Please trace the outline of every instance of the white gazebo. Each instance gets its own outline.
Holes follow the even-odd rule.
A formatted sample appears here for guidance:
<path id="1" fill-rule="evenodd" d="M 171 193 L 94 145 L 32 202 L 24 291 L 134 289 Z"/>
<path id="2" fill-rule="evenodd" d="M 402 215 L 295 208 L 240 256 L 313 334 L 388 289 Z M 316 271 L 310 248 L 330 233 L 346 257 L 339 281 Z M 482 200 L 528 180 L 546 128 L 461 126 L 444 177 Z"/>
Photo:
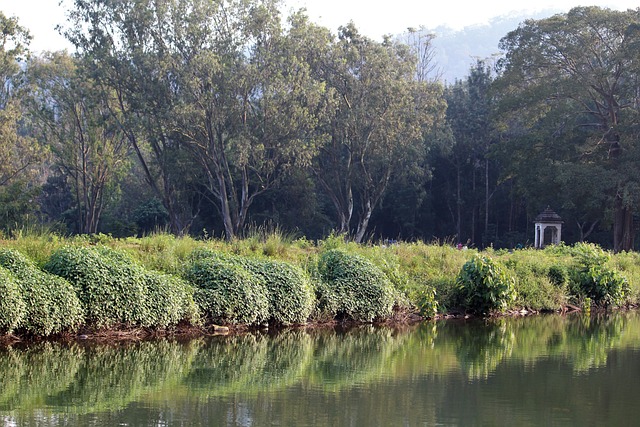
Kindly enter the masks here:
<path id="1" fill-rule="evenodd" d="M 549 207 L 548 207 L 535 218 L 535 248 L 541 249 L 548 245 L 558 245 L 561 241 L 561 231 L 563 222 L 560 216 Z"/>

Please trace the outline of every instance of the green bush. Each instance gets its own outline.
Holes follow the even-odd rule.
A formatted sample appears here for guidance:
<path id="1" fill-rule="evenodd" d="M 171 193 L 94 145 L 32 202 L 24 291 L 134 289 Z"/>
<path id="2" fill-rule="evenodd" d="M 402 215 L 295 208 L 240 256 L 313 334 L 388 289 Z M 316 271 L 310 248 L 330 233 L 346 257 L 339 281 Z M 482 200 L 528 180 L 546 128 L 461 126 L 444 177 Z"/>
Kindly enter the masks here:
<path id="1" fill-rule="evenodd" d="M 579 297 L 590 298 L 593 303 L 598 306 L 607 307 L 613 305 L 620 305 L 624 303 L 629 292 L 629 285 L 626 278 L 619 272 L 610 268 L 607 264 L 610 259 L 610 255 L 595 244 L 579 243 L 573 247 L 573 252 L 576 262 L 571 274 L 574 293 Z"/>
<path id="2" fill-rule="evenodd" d="M 320 311 L 336 316 L 344 315 L 354 320 L 370 322 L 383 319 L 391 315 L 394 302 L 394 290 L 387 276 L 371 262 L 362 256 L 347 253 L 338 249 L 331 249 L 321 255 L 318 265 L 318 273 L 320 277 L 317 293 Z"/>
<path id="3" fill-rule="evenodd" d="M 34 263 L 19 252 L 11 249 L 0 249 L 0 265 L 13 273 L 17 279 L 26 307 L 26 316 L 19 326 L 20 329 L 24 329 L 30 333 L 43 336 L 74 330 L 82 323 L 83 315 L 82 307 L 73 287 L 64 279 L 42 271 Z"/>
<path id="4" fill-rule="evenodd" d="M 105 248 L 100 249 L 84 247 L 65 247 L 53 253 L 45 267 L 46 270 L 66 279 L 74 285 L 83 304 L 88 323 L 100 327 L 111 327 L 121 324 L 126 326 L 139 325 L 145 325 L 148 318 L 148 312 L 145 306 L 145 293 L 143 276 L 134 265 L 124 262 L 123 256 Z"/>
<path id="5" fill-rule="evenodd" d="M 263 279 L 248 271 L 239 264 L 215 258 L 207 258 L 203 256 L 194 257 L 185 274 L 185 278 L 195 286 L 195 300 L 204 315 L 211 320 L 234 324 L 259 324 L 269 319 L 269 305 L 267 293 Z"/>
<path id="6" fill-rule="evenodd" d="M 309 277 L 299 268 L 284 262 L 270 261 L 262 261 L 245 259 L 244 264 L 246 268 L 263 279 L 268 293 L 269 303 L 269 316 L 271 322 L 284 325 L 299 324 L 307 322 L 315 303 L 313 291 Z"/>
<path id="7" fill-rule="evenodd" d="M 144 278 L 146 290 L 146 304 L 149 316 L 147 323 L 155 327 L 165 328 L 177 324 L 181 321 L 186 321 L 191 324 L 195 324 L 199 323 L 200 314 L 196 303 L 194 299 L 194 290 L 192 286 L 185 281 L 178 277 L 151 271 L 144 272 Z"/>
<path id="8" fill-rule="evenodd" d="M 552 284 L 558 287 L 562 287 L 568 283 L 569 277 L 568 269 L 563 265 L 556 264 L 558 265 L 553 265 L 549 267 L 549 270 L 547 275 L 549 279 Z"/>
<path id="9" fill-rule="evenodd" d="M 464 264 L 457 278 L 457 287 L 465 308 L 473 312 L 485 314 L 495 311 L 505 311 L 516 301 L 515 280 L 507 274 L 505 269 L 488 257 L 477 255 Z"/>
<path id="10" fill-rule="evenodd" d="M 26 306 L 21 294 L 20 288 L 15 278 L 11 272 L 0 266 L 0 333 L 11 333 L 17 326 L 21 324 L 26 314 Z"/>
<path id="11" fill-rule="evenodd" d="M 117 269 L 130 278 L 135 278 L 141 282 L 144 294 L 143 309 L 144 316 L 139 322 L 145 326 L 165 328 L 185 320 L 193 324 L 199 322 L 199 313 L 193 295 L 194 290 L 188 283 L 177 277 L 146 269 L 140 265 L 127 253 L 104 247 L 98 247 L 97 250 L 100 255 L 108 259 L 115 264 Z"/>
<path id="12" fill-rule="evenodd" d="M 65 247 L 54 253 L 46 266 L 47 270 L 67 279 L 74 284 L 86 309 L 88 323 L 100 327 L 110 327 L 120 324 L 132 326 L 137 325 L 151 327 L 166 327 L 176 324 L 182 320 L 187 320 L 192 323 L 197 322 L 198 314 L 191 287 L 181 279 L 146 269 L 140 265 L 128 254 L 105 247 L 90 248 L 82 247 Z"/>

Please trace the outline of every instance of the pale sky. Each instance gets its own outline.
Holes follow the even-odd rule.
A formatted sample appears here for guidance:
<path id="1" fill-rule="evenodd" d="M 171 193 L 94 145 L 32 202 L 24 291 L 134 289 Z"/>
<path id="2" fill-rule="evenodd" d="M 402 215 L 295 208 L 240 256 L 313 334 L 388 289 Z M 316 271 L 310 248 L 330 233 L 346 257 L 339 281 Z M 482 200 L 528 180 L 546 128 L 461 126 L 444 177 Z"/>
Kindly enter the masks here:
<path id="1" fill-rule="evenodd" d="M 352 20 L 363 34 L 378 40 L 385 34 L 396 34 L 404 32 L 408 27 L 418 28 L 422 26 L 432 29 L 442 25 L 457 29 L 471 25 L 487 23 L 493 17 L 528 11 L 534 12 L 551 9 L 563 12 L 580 5 L 588 6 L 595 5 L 621 10 L 640 7 L 638 0 L 488 0 L 481 1 L 473 0 L 337 0 L 285 0 L 284 11 L 306 7 L 311 20 L 334 30 Z M 0 0 L 0 11 L 9 16 L 17 16 L 21 24 L 29 29 L 34 38 L 31 45 L 32 51 L 55 50 L 62 49 L 69 46 L 65 39 L 56 32 L 54 28 L 65 20 L 64 8 L 59 5 L 59 0 Z M 71 4 L 72 0 L 62 0 L 67 4 Z"/>

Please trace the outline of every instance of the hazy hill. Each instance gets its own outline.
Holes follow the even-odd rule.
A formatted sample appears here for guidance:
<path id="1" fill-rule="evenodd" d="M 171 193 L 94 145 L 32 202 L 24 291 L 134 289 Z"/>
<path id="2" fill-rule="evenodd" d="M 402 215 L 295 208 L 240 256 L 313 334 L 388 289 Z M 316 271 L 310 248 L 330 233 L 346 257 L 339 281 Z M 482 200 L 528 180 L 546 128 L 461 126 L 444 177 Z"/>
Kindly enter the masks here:
<path id="1" fill-rule="evenodd" d="M 539 19 L 548 17 L 560 12 L 556 10 L 547 10 L 534 14 L 522 14 L 494 17 L 488 24 L 470 26 L 458 31 L 443 26 L 432 29 L 423 29 L 422 31 L 436 35 L 433 44 L 435 51 L 435 59 L 442 72 L 442 78 L 447 83 L 452 83 L 457 79 L 462 79 L 466 77 L 471 66 L 478 59 L 498 58 L 501 54 L 498 47 L 499 40 L 509 32 L 516 29 L 520 23 L 527 19 Z"/>

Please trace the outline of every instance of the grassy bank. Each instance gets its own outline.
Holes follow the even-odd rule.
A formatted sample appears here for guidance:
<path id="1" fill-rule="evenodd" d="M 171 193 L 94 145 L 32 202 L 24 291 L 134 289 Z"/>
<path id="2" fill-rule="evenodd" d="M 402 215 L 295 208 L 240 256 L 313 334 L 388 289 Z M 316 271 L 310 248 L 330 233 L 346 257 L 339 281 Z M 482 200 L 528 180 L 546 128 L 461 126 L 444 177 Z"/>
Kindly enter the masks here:
<path id="1" fill-rule="evenodd" d="M 569 306 L 584 308 L 634 305 L 640 301 L 640 259 L 637 253 L 610 254 L 593 245 L 557 246 L 541 250 L 493 251 L 459 250 L 447 244 L 404 243 L 356 245 L 334 235 L 319 243 L 274 234 L 258 234 L 239 241 L 203 240 L 159 234 L 141 238 L 116 239 L 103 235 L 64 238 L 51 234 L 31 234 L 0 242 L 0 277 L 4 286 L 0 303 L 0 332 L 44 336 L 89 329 L 140 327 L 155 329 L 171 329 L 180 324 L 285 325 L 346 319 L 367 322 L 388 320 L 398 312 L 417 312 L 427 317 L 454 311 L 479 315 L 513 311 L 557 311 Z"/>

